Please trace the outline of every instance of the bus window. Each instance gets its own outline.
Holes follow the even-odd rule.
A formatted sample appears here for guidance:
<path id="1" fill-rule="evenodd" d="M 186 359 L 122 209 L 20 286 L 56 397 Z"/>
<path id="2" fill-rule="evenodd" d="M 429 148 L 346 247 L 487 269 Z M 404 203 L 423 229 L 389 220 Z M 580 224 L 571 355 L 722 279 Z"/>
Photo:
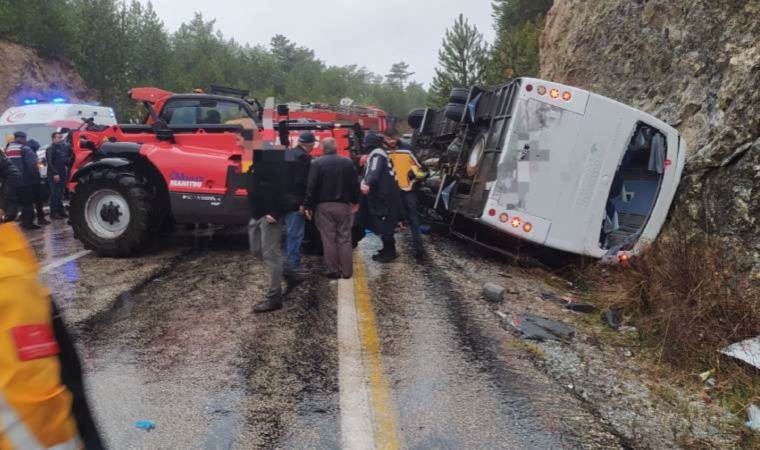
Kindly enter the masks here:
<path id="1" fill-rule="evenodd" d="M 611 188 L 606 205 L 606 212 L 600 236 L 600 247 L 604 249 L 627 249 L 633 246 L 648 220 L 659 194 L 664 172 L 667 149 L 667 140 L 659 130 L 644 123 L 638 122 L 613 179 Z"/>

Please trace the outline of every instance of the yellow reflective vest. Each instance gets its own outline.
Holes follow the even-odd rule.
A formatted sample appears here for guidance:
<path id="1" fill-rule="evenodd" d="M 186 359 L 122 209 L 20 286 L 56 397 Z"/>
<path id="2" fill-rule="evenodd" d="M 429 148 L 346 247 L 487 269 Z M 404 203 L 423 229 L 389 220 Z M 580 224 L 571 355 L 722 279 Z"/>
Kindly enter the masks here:
<path id="1" fill-rule="evenodd" d="M 398 149 L 390 152 L 390 156 L 396 175 L 396 179 L 400 189 L 404 191 L 411 191 L 417 181 L 425 178 L 426 174 L 423 167 L 412 152 L 406 149 Z"/>
<path id="2" fill-rule="evenodd" d="M 0 225 L 0 449 L 46 449 L 65 450 L 82 448 L 72 410 L 72 396 L 61 381 L 58 347 L 54 339 L 49 293 L 38 281 L 38 268 L 36 260 L 23 235 L 16 225 L 11 223 Z"/>

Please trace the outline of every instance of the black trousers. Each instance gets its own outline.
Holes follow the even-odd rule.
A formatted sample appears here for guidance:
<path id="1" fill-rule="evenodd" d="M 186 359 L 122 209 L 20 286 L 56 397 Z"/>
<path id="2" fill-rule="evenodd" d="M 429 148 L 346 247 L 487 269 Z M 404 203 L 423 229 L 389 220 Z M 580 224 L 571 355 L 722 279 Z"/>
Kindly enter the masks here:
<path id="1" fill-rule="evenodd" d="M 21 220 L 23 225 L 32 225 L 34 221 L 35 217 L 34 205 L 35 199 L 35 188 L 34 184 L 29 186 L 18 186 L 16 189 L 19 207 L 21 211 Z"/>
<path id="2" fill-rule="evenodd" d="M 418 195 L 416 189 L 411 190 L 413 191 L 402 191 L 401 196 L 404 216 L 411 231 L 412 235 L 413 244 L 416 251 L 423 251 L 423 244 L 420 227 L 420 219 L 418 211 Z"/>
<path id="3" fill-rule="evenodd" d="M 38 222 L 44 220 L 45 216 L 44 209 L 44 201 L 46 196 L 46 186 L 38 182 L 34 187 L 34 205 L 36 212 Z"/>

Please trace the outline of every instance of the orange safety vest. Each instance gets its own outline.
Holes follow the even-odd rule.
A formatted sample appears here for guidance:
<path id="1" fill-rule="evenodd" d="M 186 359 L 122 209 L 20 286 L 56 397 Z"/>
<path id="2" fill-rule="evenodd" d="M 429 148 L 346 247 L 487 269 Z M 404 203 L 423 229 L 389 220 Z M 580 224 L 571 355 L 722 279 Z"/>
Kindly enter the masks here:
<path id="1" fill-rule="evenodd" d="M 396 173 L 396 179 L 400 189 L 404 191 L 411 191 L 417 180 L 423 179 L 426 175 L 415 155 L 410 150 L 402 149 L 390 151 L 389 155 Z M 410 177 L 409 172 L 411 171 L 413 175 Z"/>
<path id="2" fill-rule="evenodd" d="M 54 338 L 49 293 L 38 281 L 38 264 L 23 235 L 15 224 L 2 224 L 0 228 L 0 449 L 42 449 L 71 450 L 83 448 L 72 412 L 72 396 L 62 383 L 57 343 Z"/>

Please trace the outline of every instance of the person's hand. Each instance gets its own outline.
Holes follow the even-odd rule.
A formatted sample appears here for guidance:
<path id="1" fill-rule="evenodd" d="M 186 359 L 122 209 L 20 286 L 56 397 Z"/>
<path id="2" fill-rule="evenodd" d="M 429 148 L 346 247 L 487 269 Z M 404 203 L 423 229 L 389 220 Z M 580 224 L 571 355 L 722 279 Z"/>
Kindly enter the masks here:
<path id="1" fill-rule="evenodd" d="M 313 217 L 313 214 L 311 210 L 307 209 L 305 209 L 304 212 L 305 216 L 307 219 L 307 220 L 311 221 Z"/>
<path id="2" fill-rule="evenodd" d="M 60 176 L 56 174 L 56 175 L 53 176 L 53 180 L 55 183 L 59 183 L 60 181 Z"/>
<path id="3" fill-rule="evenodd" d="M 357 203 L 353 204 L 351 204 L 351 210 L 352 214 L 356 214 L 358 212 L 359 208 L 359 204 Z"/>
<path id="4" fill-rule="evenodd" d="M 276 224 L 277 222 L 277 221 L 274 217 L 270 215 L 266 215 L 265 218 L 267 222 L 267 223 L 272 224 Z"/>
<path id="5" fill-rule="evenodd" d="M 361 183 L 360 189 L 361 187 L 361 191 L 364 195 L 368 195 L 368 194 L 370 191 L 370 186 L 364 183 Z"/>

